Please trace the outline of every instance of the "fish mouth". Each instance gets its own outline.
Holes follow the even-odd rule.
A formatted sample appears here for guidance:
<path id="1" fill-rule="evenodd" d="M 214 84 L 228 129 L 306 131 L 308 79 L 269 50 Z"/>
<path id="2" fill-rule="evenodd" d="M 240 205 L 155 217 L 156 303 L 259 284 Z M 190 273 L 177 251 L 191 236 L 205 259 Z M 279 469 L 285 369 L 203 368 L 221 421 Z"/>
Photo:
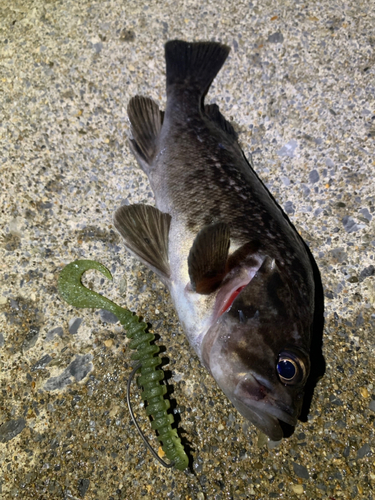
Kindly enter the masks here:
<path id="1" fill-rule="evenodd" d="M 285 403 L 272 395 L 274 391 L 269 382 L 260 377 L 258 374 L 246 373 L 238 384 L 234 393 L 231 398 L 232 402 L 239 412 L 273 440 L 278 441 L 284 437 L 284 431 L 288 426 L 295 427 L 297 420 L 297 412 L 295 408 Z"/>

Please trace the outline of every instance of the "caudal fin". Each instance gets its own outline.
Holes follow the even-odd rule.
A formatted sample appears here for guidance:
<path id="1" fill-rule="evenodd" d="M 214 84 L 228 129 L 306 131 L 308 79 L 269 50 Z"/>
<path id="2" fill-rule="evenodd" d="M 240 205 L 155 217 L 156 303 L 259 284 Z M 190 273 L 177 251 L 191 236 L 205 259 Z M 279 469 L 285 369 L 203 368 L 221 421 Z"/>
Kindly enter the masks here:
<path id="1" fill-rule="evenodd" d="M 166 42 L 165 49 L 167 80 L 167 94 L 173 85 L 183 85 L 197 91 L 200 96 L 205 95 L 211 83 L 223 65 L 230 51 L 229 47 L 217 42 L 198 42 L 190 43 L 178 40 Z"/>

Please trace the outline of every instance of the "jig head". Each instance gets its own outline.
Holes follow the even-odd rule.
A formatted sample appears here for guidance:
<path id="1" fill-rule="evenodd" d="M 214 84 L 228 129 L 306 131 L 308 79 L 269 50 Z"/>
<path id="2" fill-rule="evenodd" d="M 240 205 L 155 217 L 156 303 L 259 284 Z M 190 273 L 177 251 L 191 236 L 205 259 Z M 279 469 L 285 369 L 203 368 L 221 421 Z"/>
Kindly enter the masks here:
<path id="1" fill-rule="evenodd" d="M 127 338 L 131 339 L 130 348 L 137 351 L 130 356 L 132 360 L 138 361 L 127 382 L 127 401 L 131 417 L 140 435 L 148 448 L 156 459 L 166 468 L 175 467 L 180 470 L 187 469 L 189 461 L 177 432 L 171 425 L 174 421 L 173 415 L 167 413 L 171 403 L 164 398 L 168 388 L 160 383 L 164 378 L 164 371 L 156 368 L 162 363 L 161 359 L 157 354 L 161 348 L 149 343 L 155 339 L 153 334 L 146 331 L 148 325 L 130 311 L 119 306 L 107 298 L 85 287 L 81 281 L 82 276 L 87 270 L 94 269 L 99 271 L 106 277 L 111 280 L 112 276 L 109 270 L 100 263 L 90 260 L 78 260 L 69 264 L 61 271 L 58 282 L 58 289 L 61 297 L 68 303 L 78 308 L 102 308 L 114 313 L 126 331 Z M 136 382 L 145 389 L 141 395 L 143 400 L 148 403 L 146 410 L 147 415 L 152 417 L 151 427 L 158 432 L 158 439 L 162 444 L 162 448 L 171 463 L 167 463 L 161 459 L 148 442 L 140 429 L 133 412 L 130 401 L 130 387 L 132 379 L 139 369 L 140 375 Z"/>

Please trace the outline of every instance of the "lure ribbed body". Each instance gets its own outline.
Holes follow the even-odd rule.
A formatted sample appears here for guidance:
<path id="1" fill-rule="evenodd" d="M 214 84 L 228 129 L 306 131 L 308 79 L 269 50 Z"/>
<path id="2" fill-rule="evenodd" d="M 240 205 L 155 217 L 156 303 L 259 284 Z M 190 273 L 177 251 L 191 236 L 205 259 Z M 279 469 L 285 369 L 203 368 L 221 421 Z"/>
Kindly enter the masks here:
<path id="1" fill-rule="evenodd" d="M 96 269 L 110 279 L 112 278 L 109 270 L 97 262 L 89 260 L 82 260 L 70 263 L 62 271 L 59 278 L 58 287 L 60 295 L 71 305 L 82 308 L 103 308 L 115 314 L 125 329 L 127 337 L 131 339 L 130 348 L 136 350 L 131 356 L 131 360 L 136 360 L 141 364 L 140 368 L 141 372 L 137 380 L 139 386 L 143 386 L 142 399 L 148 403 L 146 413 L 153 418 L 151 425 L 154 430 L 158 431 L 158 440 L 162 442 L 162 447 L 168 459 L 173 463 L 175 468 L 182 470 L 188 468 L 188 459 L 176 430 L 170 427 L 174 420 L 172 415 L 167 413 L 171 403 L 163 398 L 167 391 L 166 386 L 160 383 L 164 378 L 164 372 L 156 368 L 162 363 L 161 359 L 158 355 L 159 347 L 151 343 L 155 338 L 153 334 L 146 331 L 147 325 L 134 314 L 95 292 L 84 287 L 81 282 L 81 278 L 84 272 L 90 269 Z"/>
<path id="2" fill-rule="evenodd" d="M 158 438 L 162 443 L 162 447 L 167 457 L 174 465 L 177 469 L 184 470 L 188 465 L 188 458 L 185 453 L 183 447 L 175 429 L 172 429 L 171 425 L 174 421 L 173 415 L 166 413 L 170 406 L 170 402 L 164 399 L 167 389 L 165 385 L 159 384 L 164 378 L 164 371 L 156 369 L 162 362 L 159 356 L 156 356 L 160 349 L 158 346 L 149 344 L 155 339 L 153 334 L 145 331 L 148 326 L 134 315 L 118 318 L 126 330 L 127 337 L 131 339 L 130 348 L 138 351 L 131 355 L 131 359 L 141 362 L 141 374 L 137 380 L 138 385 L 143 387 L 142 399 L 148 403 L 146 410 L 147 415 L 153 418 L 151 425 L 154 430 L 158 431 Z"/>

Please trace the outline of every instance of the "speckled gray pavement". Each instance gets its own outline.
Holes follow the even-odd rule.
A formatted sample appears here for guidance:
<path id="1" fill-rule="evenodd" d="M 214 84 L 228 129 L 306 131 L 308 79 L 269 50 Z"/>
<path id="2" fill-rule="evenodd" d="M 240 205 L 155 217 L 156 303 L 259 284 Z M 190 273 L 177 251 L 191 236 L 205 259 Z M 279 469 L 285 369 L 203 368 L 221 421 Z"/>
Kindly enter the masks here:
<path id="1" fill-rule="evenodd" d="M 273 498 L 368 499 L 375 498 L 375 359 L 375 10 L 373 1 L 185 1 L 42 1 L 0 0 L 1 285 L 0 294 L 0 465 L 1 499 L 269 499 Z M 200 364 L 183 335 L 167 291 L 153 274 L 127 254 L 112 224 L 112 213 L 123 203 L 154 203 L 146 176 L 138 168 L 127 146 L 128 121 L 126 107 L 130 97 L 140 92 L 165 105 L 164 42 L 172 38 L 221 40 L 232 47 L 230 56 L 208 94 L 207 102 L 217 102 L 225 116 L 233 122 L 246 155 L 252 153 L 256 170 L 309 245 L 320 267 L 325 295 L 324 353 L 327 365 L 326 374 L 317 385 L 307 422 L 299 424 L 292 437 L 275 446 L 239 415 Z M 194 462 L 190 472 L 162 469 L 145 449 L 131 422 L 126 405 L 125 388 L 131 365 L 128 342 L 120 326 L 104 312 L 74 309 L 59 298 L 56 286 L 60 269 L 77 258 L 94 259 L 106 265 L 113 273 L 112 283 L 91 271 L 84 283 L 147 318 L 165 346 L 176 416 Z M 149 439 L 157 446 L 135 385 L 131 399 L 140 423 Z"/>

